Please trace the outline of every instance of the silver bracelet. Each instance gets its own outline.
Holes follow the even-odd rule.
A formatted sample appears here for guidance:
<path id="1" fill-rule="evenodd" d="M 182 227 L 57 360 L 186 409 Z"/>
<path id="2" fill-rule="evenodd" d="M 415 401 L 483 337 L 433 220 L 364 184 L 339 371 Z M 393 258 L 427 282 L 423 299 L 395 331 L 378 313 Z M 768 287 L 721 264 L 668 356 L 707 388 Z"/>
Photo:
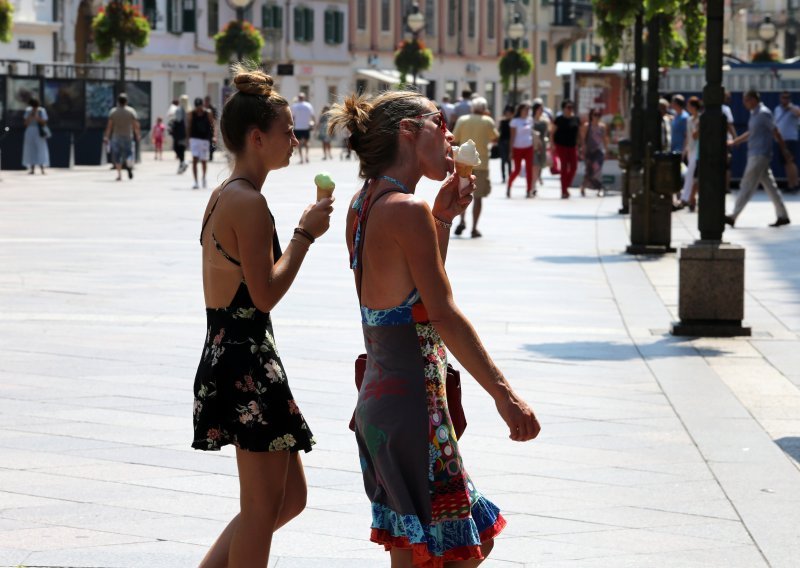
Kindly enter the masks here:
<path id="1" fill-rule="evenodd" d="M 434 217 L 434 221 L 436 225 L 445 229 L 450 229 L 452 226 L 452 222 L 448 223 L 435 216 Z"/>

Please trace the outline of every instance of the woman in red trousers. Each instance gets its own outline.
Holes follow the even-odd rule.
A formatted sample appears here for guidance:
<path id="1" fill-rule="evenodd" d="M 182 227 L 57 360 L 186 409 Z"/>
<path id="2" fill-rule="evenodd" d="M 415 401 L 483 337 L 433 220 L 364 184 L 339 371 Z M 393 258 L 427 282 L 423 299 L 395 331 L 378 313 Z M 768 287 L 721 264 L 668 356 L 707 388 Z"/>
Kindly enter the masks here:
<path id="1" fill-rule="evenodd" d="M 526 179 L 526 197 L 533 197 L 537 193 L 533 187 L 533 176 L 534 168 L 533 157 L 534 153 L 533 126 L 533 121 L 530 116 L 530 107 L 528 103 L 520 103 L 517 108 L 514 117 L 510 122 L 513 168 L 508 180 L 506 196 L 510 198 L 511 188 L 514 181 L 521 171 L 523 161 L 525 161 Z"/>

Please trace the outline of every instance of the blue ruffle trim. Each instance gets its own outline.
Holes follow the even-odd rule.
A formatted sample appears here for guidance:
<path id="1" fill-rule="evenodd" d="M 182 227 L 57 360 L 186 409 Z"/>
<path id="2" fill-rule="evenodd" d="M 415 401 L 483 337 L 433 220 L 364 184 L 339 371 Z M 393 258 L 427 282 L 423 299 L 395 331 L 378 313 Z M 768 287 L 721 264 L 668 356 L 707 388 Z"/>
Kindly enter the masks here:
<path id="1" fill-rule="evenodd" d="M 372 528 L 386 531 L 394 537 L 406 537 L 410 544 L 425 544 L 432 555 L 443 556 L 447 551 L 467 546 L 477 546 L 481 544 L 480 534 L 494 526 L 500 517 L 500 509 L 481 495 L 472 505 L 470 517 L 456 520 L 447 520 L 424 526 L 416 515 L 401 515 L 381 504 L 372 503 Z"/>
<path id="2" fill-rule="evenodd" d="M 413 310 L 413 306 L 421 299 L 418 291 L 415 288 L 401 305 L 386 309 L 371 309 L 361 305 L 362 323 L 374 327 L 381 326 L 390 326 L 414 323 Z"/>

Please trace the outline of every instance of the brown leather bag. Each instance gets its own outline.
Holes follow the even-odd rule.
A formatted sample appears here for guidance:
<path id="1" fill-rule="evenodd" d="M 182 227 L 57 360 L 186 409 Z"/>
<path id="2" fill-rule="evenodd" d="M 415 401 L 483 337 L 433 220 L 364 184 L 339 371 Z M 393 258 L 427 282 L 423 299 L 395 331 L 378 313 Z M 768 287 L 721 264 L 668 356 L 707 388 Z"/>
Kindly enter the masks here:
<path id="1" fill-rule="evenodd" d="M 457 439 L 461 438 L 467 426 L 467 422 L 462 403 L 462 392 L 461 387 L 460 372 L 449 364 L 447 365 L 446 386 L 446 395 L 449 413 L 451 420 Z M 367 360 L 367 354 L 360 354 L 355 361 L 355 383 L 357 390 L 360 390 L 365 375 Z M 355 412 L 354 412 L 349 425 L 350 430 L 355 431 Z"/>

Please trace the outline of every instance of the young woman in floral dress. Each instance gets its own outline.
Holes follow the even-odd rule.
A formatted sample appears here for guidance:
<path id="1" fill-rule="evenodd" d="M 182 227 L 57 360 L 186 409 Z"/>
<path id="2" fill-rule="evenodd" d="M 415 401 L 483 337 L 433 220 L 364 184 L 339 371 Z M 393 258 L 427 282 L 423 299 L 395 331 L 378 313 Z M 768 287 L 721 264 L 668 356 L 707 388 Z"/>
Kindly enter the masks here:
<path id="1" fill-rule="evenodd" d="M 356 435 L 366 491 L 372 504 L 371 540 L 390 550 L 392 567 L 461 568 L 477 566 L 491 550 L 494 538 L 506 524 L 497 507 L 477 490 L 466 472 L 448 410 L 445 387 L 446 346 L 492 397 L 514 440 L 527 441 L 537 436 L 540 428 L 531 409 L 513 390 L 487 353 L 473 328 L 454 303 L 444 265 L 452 220 L 470 204 L 475 178 L 465 193 L 458 193 L 459 177 L 447 174 L 454 169 L 449 145 L 453 139 L 444 116 L 428 99 L 412 92 L 387 92 L 373 99 L 353 94 L 331 110 L 331 128 L 347 128 L 350 145 L 360 158 L 360 174 L 366 181 L 362 190 L 354 197 L 348 212 L 347 238 L 359 296 L 368 362 L 355 413 Z M 421 177 L 445 181 L 431 209 L 426 202 L 413 194 Z"/>
<path id="2" fill-rule="evenodd" d="M 328 230 L 333 199 L 325 199 L 306 208 L 287 248 L 281 252 L 271 211 L 261 190 L 269 171 L 288 166 L 294 148 L 298 146 L 288 102 L 272 88 L 272 78 L 260 71 L 248 71 L 241 67 L 235 70 L 234 85 L 238 91 L 228 99 L 222 112 L 221 129 L 225 144 L 234 158 L 231 175 L 210 197 L 201 230 L 204 291 L 208 325 L 207 335 L 194 386 L 194 449 L 217 450 L 227 444 L 235 444 L 240 486 L 240 513 L 229 523 L 200 564 L 204 567 L 266 568 L 273 532 L 303 511 L 306 500 L 306 482 L 298 451 L 310 451 L 313 437 L 292 395 L 275 343 L 269 312 L 288 291 L 312 242 Z"/>

